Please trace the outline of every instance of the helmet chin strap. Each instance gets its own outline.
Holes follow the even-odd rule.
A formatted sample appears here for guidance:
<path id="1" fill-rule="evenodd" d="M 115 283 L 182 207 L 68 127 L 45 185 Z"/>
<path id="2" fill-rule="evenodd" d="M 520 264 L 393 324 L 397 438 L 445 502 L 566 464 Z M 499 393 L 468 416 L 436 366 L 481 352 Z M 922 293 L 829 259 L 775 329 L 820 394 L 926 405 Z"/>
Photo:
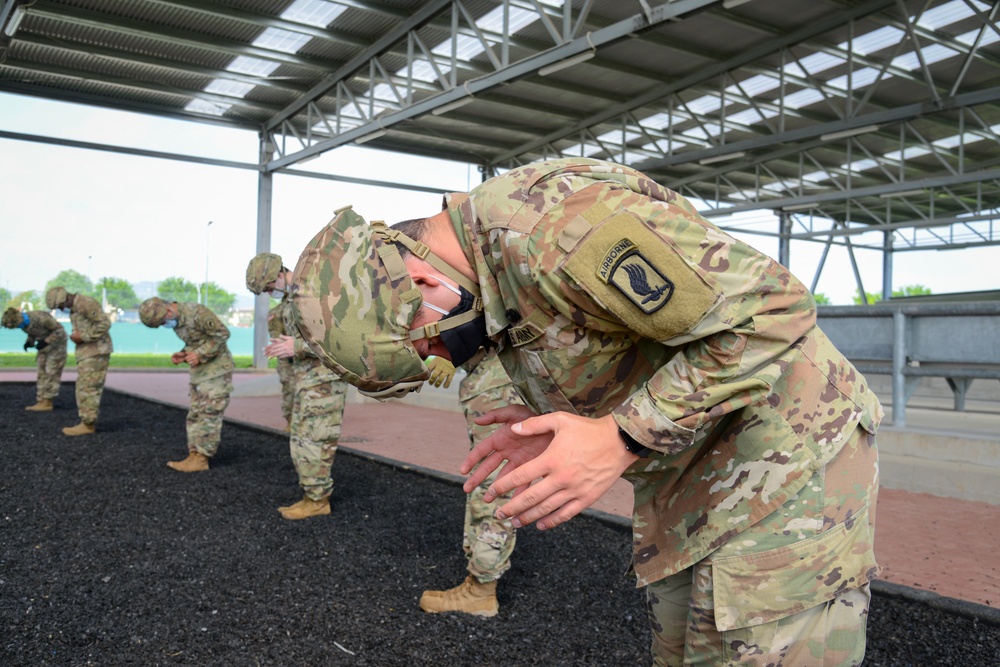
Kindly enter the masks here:
<path id="1" fill-rule="evenodd" d="M 408 248 L 411 253 L 420 258 L 470 292 L 475 299 L 472 309 L 466 312 L 410 331 L 410 341 L 439 336 L 440 332 L 458 327 L 479 317 L 483 311 L 480 286 L 458 271 L 432 252 L 424 243 L 416 241 L 399 231 L 389 228 L 384 221 L 373 221 L 371 225 L 373 232 L 385 241 L 379 249 L 380 259 L 392 277 L 409 274 L 395 244 L 400 244 Z M 452 285 L 446 285 L 453 290 Z"/>

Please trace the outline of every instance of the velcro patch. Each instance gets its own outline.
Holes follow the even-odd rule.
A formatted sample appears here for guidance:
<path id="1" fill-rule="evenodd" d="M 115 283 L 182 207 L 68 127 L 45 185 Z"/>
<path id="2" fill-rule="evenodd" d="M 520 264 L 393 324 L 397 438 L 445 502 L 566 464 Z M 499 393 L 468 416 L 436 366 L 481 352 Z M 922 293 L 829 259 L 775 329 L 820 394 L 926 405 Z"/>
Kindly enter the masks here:
<path id="1" fill-rule="evenodd" d="M 597 271 L 597 275 L 604 283 L 614 285 L 644 312 L 653 313 L 669 301 L 674 291 L 674 284 L 657 269 L 642 253 L 636 244 L 629 239 L 625 238 L 614 244 L 606 254 Z"/>
<path id="2" fill-rule="evenodd" d="M 718 295 L 668 238 L 653 231 L 633 213 L 620 212 L 596 225 L 592 232 L 581 241 L 564 262 L 563 270 L 610 312 L 635 332 L 652 340 L 665 341 L 691 330 L 701 320 L 717 301 Z"/>
<path id="3" fill-rule="evenodd" d="M 508 336 L 513 346 L 517 347 L 522 346 L 535 340 L 541 337 L 545 333 L 532 323 L 529 322 L 522 326 L 512 326 L 508 331 Z"/>

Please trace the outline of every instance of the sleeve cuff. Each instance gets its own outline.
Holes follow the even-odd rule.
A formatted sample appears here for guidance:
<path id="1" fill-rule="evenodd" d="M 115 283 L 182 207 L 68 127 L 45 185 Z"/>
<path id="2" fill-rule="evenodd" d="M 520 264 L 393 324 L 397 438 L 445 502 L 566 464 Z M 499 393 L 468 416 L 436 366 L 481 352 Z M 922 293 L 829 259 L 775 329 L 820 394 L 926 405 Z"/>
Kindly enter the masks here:
<path id="1" fill-rule="evenodd" d="M 623 404 L 614 410 L 612 414 L 620 429 L 642 445 L 659 453 L 673 454 L 688 448 L 694 443 L 696 431 L 682 427 L 664 415 L 659 409 L 655 401 L 649 396 L 644 388 L 641 388 Z"/>

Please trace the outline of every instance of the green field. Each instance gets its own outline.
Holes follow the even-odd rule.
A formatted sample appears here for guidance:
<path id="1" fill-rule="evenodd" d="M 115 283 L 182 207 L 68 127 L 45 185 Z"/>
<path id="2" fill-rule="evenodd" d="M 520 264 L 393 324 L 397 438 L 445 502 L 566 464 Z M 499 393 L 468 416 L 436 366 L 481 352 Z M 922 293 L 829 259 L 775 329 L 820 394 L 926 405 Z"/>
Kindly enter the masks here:
<path id="1" fill-rule="evenodd" d="M 133 368 L 137 369 L 158 368 L 178 368 L 187 369 L 186 365 L 175 366 L 171 363 L 169 354 L 115 354 L 111 355 L 109 364 L 110 368 Z M 6 352 L 0 354 L 0 368 L 34 368 L 36 364 L 35 353 Z M 253 357 L 249 355 L 233 355 L 236 368 L 252 368 Z M 68 354 L 67 367 L 75 367 L 76 361 L 74 354 Z M 276 360 L 272 358 L 269 362 L 269 368 L 275 368 Z"/>

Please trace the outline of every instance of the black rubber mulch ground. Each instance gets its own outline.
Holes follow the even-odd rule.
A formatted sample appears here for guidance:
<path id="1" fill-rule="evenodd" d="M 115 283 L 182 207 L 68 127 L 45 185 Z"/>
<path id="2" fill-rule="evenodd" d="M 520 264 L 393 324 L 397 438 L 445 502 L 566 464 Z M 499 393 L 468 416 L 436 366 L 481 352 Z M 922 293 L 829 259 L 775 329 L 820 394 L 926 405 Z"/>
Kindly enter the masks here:
<path id="1" fill-rule="evenodd" d="M 624 573 L 628 563 L 629 531 L 583 516 L 554 531 L 521 530 L 512 568 L 500 584 L 501 615 L 489 620 L 456 615 L 424 615 L 416 605 L 422 589 L 456 585 L 465 574 L 460 549 L 464 495 L 455 484 L 341 452 L 334 468 L 334 515 L 300 522 L 282 521 L 275 508 L 300 497 L 284 436 L 228 423 L 211 471 L 186 476 L 166 468 L 165 462 L 185 455 L 184 411 L 106 391 L 97 435 L 68 439 L 58 429 L 76 422 L 71 384 L 63 387 L 55 413 L 26 413 L 22 407 L 33 400 L 33 386 L 0 383 L 0 665 L 220 665 L 495 666 L 649 665 L 642 595 Z M 1000 665 L 1000 627 L 899 596 L 876 595 L 871 614 L 867 665 Z"/>

